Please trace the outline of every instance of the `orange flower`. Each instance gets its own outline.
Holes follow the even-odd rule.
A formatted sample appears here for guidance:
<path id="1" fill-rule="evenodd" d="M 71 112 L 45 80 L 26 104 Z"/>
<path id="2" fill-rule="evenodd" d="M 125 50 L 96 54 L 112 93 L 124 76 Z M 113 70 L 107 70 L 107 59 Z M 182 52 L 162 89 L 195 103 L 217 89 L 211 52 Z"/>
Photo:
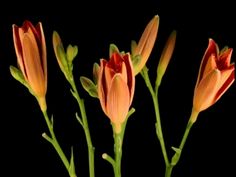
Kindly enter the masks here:
<path id="1" fill-rule="evenodd" d="M 141 56 L 141 59 L 137 66 L 136 65 L 134 66 L 135 74 L 136 75 L 140 72 L 145 65 L 150 55 L 154 45 L 156 38 L 159 25 L 159 16 L 157 15 L 155 15 L 152 19 L 147 25 L 137 45 L 137 46 L 134 47 L 134 53 L 132 53 L 134 56 L 139 55 Z"/>
<path id="2" fill-rule="evenodd" d="M 114 126 L 116 134 L 120 132 L 122 123 L 125 121 L 131 104 L 133 99 L 135 83 L 135 78 L 131 59 L 130 54 L 121 54 L 115 51 L 111 56 L 109 61 L 102 59 L 100 60 L 100 64 L 98 80 L 98 95 L 102 108 L 105 113 L 109 118 Z"/>
<path id="3" fill-rule="evenodd" d="M 17 57 L 18 66 L 22 73 L 26 82 L 34 94 L 37 98 L 41 107 L 44 111 L 46 108 L 45 98 L 47 87 L 47 73 L 46 50 L 46 46 L 44 34 L 41 21 L 34 27 L 30 21 L 25 21 L 22 27 L 19 27 L 13 24 L 13 36 L 15 49 Z"/>
<path id="4" fill-rule="evenodd" d="M 209 43 L 205 53 L 202 60 L 194 92 L 193 107 L 194 111 L 199 112 L 206 109 L 215 103 L 226 91 L 230 87 L 234 81 L 235 77 L 234 72 L 235 68 L 234 63 L 230 64 L 231 57 L 233 49 L 231 48 L 224 48 L 223 50 L 219 51 L 218 45 L 211 39 L 209 39 Z"/>

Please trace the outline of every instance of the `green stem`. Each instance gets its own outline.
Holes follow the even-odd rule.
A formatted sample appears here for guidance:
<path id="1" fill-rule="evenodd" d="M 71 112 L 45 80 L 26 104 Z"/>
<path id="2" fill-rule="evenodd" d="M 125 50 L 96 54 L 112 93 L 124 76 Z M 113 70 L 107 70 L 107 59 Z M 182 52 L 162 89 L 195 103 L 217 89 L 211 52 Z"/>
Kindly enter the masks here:
<path id="1" fill-rule="evenodd" d="M 166 167 L 169 166 L 169 161 L 168 156 L 166 150 L 165 143 L 162 131 L 160 115 L 159 109 L 158 96 L 158 88 L 160 87 L 156 87 L 155 92 L 151 84 L 150 79 L 148 74 L 148 70 L 149 69 L 145 68 L 143 70 L 143 75 L 142 75 L 149 90 L 151 94 L 154 106 L 156 119 L 156 133 L 159 140 L 162 152 Z"/>
<path id="2" fill-rule="evenodd" d="M 166 166 L 165 177 L 171 177 L 172 169 L 173 169 L 173 165 L 168 165 L 170 166 Z"/>
<path id="3" fill-rule="evenodd" d="M 199 112 L 197 112 L 193 109 L 190 117 L 188 122 L 183 136 L 180 144 L 178 149 L 172 158 L 171 164 L 166 168 L 165 177 L 171 177 L 171 173 L 173 168 L 178 162 L 181 156 L 182 152 L 183 149 L 185 144 L 190 131 L 192 126 L 196 120 L 197 116 L 198 116 Z"/>
<path id="4" fill-rule="evenodd" d="M 62 161 L 68 172 L 71 177 L 75 177 L 77 175 L 73 174 L 70 174 L 69 167 L 70 169 L 70 164 L 64 153 L 59 144 L 54 133 L 53 128 L 53 123 L 50 121 L 46 110 L 42 112 L 44 113 L 43 114 L 48 128 L 50 133 L 51 137 L 48 137 L 44 132 L 43 137 L 51 143 L 55 149 Z"/>
<path id="5" fill-rule="evenodd" d="M 123 133 L 119 134 L 116 134 L 115 132 L 114 137 L 114 141 L 115 141 L 114 145 L 115 161 L 115 166 L 114 173 L 115 177 L 121 177 L 121 164 L 122 154 L 122 150 L 123 136 L 121 134 Z"/>
<path id="6" fill-rule="evenodd" d="M 135 109 L 133 107 L 128 113 L 126 120 L 121 126 L 121 132 L 117 133 L 115 132 L 115 128 L 116 128 L 114 124 L 112 124 L 113 131 L 114 145 L 114 152 L 115 158 L 113 159 L 112 157 L 105 153 L 102 155 L 103 159 L 107 160 L 112 166 L 113 167 L 114 175 L 116 177 L 121 177 L 121 166 L 122 152 L 122 148 L 124 136 L 126 126 L 128 118 L 135 112 Z"/>
<path id="7" fill-rule="evenodd" d="M 82 126 L 84 130 L 87 143 L 88 149 L 89 169 L 89 173 L 90 177 L 95 177 L 94 166 L 94 149 L 91 138 L 89 128 L 87 119 L 86 112 L 83 99 L 81 99 L 77 90 L 77 88 L 75 84 L 73 76 L 72 76 L 69 82 L 70 82 L 71 86 L 73 90 L 73 92 L 72 93 L 75 98 L 76 99 L 80 109 L 82 120 L 83 126 Z"/>

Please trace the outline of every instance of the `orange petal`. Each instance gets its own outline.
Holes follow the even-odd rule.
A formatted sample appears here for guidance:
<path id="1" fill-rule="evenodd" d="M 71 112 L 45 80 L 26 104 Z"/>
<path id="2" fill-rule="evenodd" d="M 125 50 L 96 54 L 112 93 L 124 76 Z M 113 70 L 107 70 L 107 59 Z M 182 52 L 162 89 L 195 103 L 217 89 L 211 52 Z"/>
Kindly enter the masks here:
<path id="1" fill-rule="evenodd" d="M 105 82 L 104 73 L 104 68 L 107 62 L 106 61 L 106 60 L 101 59 L 100 62 L 99 74 L 98 79 L 98 95 L 100 102 L 100 103 L 105 114 L 107 114 L 106 107 L 106 95 L 104 94 L 108 94 L 106 93 L 107 91 L 105 84 L 107 84 L 103 82 Z"/>
<path id="2" fill-rule="evenodd" d="M 127 84 L 129 89 L 130 95 L 130 104 L 131 104 L 133 99 L 135 87 L 135 77 L 133 65 L 131 59 L 131 57 L 129 53 L 128 53 L 123 57 L 124 59 L 124 61 L 126 65 L 127 75 L 127 80 L 128 80 Z"/>
<path id="3" fill-rule="evenodd" d="M 47 58 L 46 43 L 43 29 L 42 24 L 40 21 L 36 27 L 38 30 L 40 37 L 40 46 L 41 44 L 40 49 L 41 49 L 40 54 L 41 54 L 40 57 L 42 63 L 41 64 L 43 69 L 44 77 L 45 85 L 44 83 L 45 89 L 46 91 L 47 89 Z"/>
<path id="4" fill-rule="evenodd" d="M 125 82 L 127 85 L 127 79 L 128 81 L 127 76 L 127 71 L 125 62 L 122 62 L 121 70 L 121 74 L 122 78 Z"/>
<path id="5" fill-rule="evenodd" d="M 214 98 L 218 90 L 218 85 L 220 81 L 220 77 L 221 75 L 219 70 L 216 69 L 211 72 L 204 78 L 201 80 L 195 91 L 194 96 L 193 105 L 195 110 L 199 112 L 206 109 L 214 103 Z"/>
<path id="6" fill-rule="evenodd" d="M 25 78 L 26 76 L 25 69 L 23 60 L 22 47 L 22 42 L 20 41 L 22 41 L 21 37 L 22 39 L 21 35 L 22 37 L 23 31 L 18 26 L 14 25 L 12 26 L 13 32 L 13 36 L 15 51 L 16 51 L 17 61 L 20 69 L 24 76 Z"/>
<path id="7" fill-rule="evenodd" d="M 215 55 L 216 59 L 218 56 L 218 46 L 214 41 L 213 39 L 209 39 L 209 41 L 208 46 L 202 59 L 201 62 L 198 75 L 197 82 L 196 82 L 197 84 L 195 85 L 199 85 L 198 84 L 201 80 L 203 78 L 203 74 L 207 63 L 209 58 L 210 58 L 211 55 Z"/>
<path id="8" fill-rule="evenodd" d="M 25 66 L 26 73 L 27 77 L 27 80 L 30 86 L 33 90 L 37 96 L 45 96 L 46 92 L 44 84 L 45 84 L 44 76 L 42 68 L 40 61 L 40 57 L 37 45 L 35 38 L 30 35 L 27 33 L 25 33 L 22 44 L 23 50 L 23 55 Z"/>
<path id="9" fill-rule="evenodd" d="M 110 119 L 114 124 L 119 124 L 124 122 L 128 113 L 129 107 L 130 98 L 128 86 L 122 78 L 121 74 L 116 74 L 113 79 L 112 82 L 110 90 L 108 92 L 107 103 L 106 108 L 107 106 L 107 112 Z"/>
<path id="10" fill-rule="evenodd" d="M 203 72 L 202 78 L 203 78 L 211 72 L 212 70 L 217 69 L 217 67 L 216 60 L 217 60 L 215 55 L 213 53 L 206 62 L 205 68 Z"/>
<path id="11" fill-rule="evenodd" d="M 106 86 L 105 84 L 106 90 L 109 90 L 111 86 L 112 78 L 114 77 L 115 73 L 115 72 L 112 67 L 111 69 L 110 67 L 106 65 L 104 68 L 105 80 L 105 82 Z"/>
<path id="12" fill-rule="evenodd" d="M 159 17 L 157 14 L 147 25 L 139 41 L 137 46 L 134 51 L 134 55 L 142 55 L 140 56 L 142 57 L 139 65 L 136 69 L 135 67 L 135 75 L 139 73 L 142 69 L 146 63 L 149 57 L 155 42 L 159 25 Z"/>
<path id="13" fill-rule="evenodd" d="M 219 60 L 217 64 L 219 69 L 222 70 L 228 68 L 230 66 L 230 62 L 233 50 L 231 47 L 230 49 L 229 49 L 224 52 L 219 56 Z"/>
<path id="14" fill-rule="evenodd" d="M 233 83 L 235 79 L 235 75 L 234 72 L 235 70 L 234 65 L 235 64 L 231 65 L 230 69 L 229 69 L 226 71 L 222 72 L 221 77 L 221 82 L 219 83 L 218 90 L 217 94 L 216 94 L 214 102 L 216 102 L 226 91 Z"/>
<path id="15" fill-rule="evenodd" d="M 161 55 L 158 66 L 157 71 L 157 72 L 160 76 L 157 77 L 163 78 L 162 77 L 164 74 L 171 58 L 172 56 L 173 51 L 174 51 L 176 39 L 176 31 L 173 31 L 170 35 L 166 43 Z"/>

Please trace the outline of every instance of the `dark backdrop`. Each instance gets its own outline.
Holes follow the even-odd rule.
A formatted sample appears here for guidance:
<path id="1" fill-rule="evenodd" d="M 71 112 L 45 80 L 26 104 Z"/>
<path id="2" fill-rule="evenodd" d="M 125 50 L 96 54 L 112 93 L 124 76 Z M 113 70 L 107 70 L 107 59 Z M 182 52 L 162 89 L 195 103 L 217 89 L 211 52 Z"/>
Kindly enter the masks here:
<path id="1" fill-rule="evenodd" d="M 15 4 L 10 6 L 6 7 L 7 13 L 1 15 L 0 26 L 0 94 L 1 116 L 0 120 L 1 158 L 1 173 L 10 176 L 22 176 L 26 177 L 39 176 L 59 176 L 64 177 L 68 175 L 62 163 L 51 145 L 42 138 L 41 134 L 48 131 L 43 116 L 40 111 L 37 102 L 24 86 L 12 78 L 9 72 L 9 65 L 17 65 L 12 36 L 12 24 L 22 25 L 23 21 L 27 19 L 34 23 L 42 22 L 46 40 L 48 56 L 48 90 L 47 94 L 48 114 L 54 116 L 55 128 L 55 133 L 67 156 L 69 156 L 71 146 L 74 147 L 75 158 L 78 177 L 88 177 L 87 148 L 84 133 L 74 114 L 79 110 L 77 105 L 70 93 L 69 86 L 59 68 L 52 47 L 52 33 L 54 29 L 60 34 L 65 46 L 69 44 L 78 45 L 78 54 L 74 62 L 74 74 L 81 97 L 85 99 L 85 102 L 92 140 L 95 147 L 95 160 L 96 176 L 111 177 L 113 173 L 111 165 L 100 157 L 104 151 L 113 154 L 113 143 L 112 132 L 109 120 L 101 110 L 99 101 L 90 97 L 82 88 L 79 81 L 80 76 L 92 77 L 92 64 L 102 58 L 108 58 L 109 43 L 115 43 L 121 50 L 130 51 L 130 40 L 138 40 L 145 26 L 154 15 L 158 14 L 160 18 L 160 24 L 157 39 L 152 54 L 147 64 L 153 83 L 155 79 L 155 74 L 161 51 L 168 36 L 174 30 L 178 31 L 175 51 L 161 86 L 159 99 L 163 131 L 169 156 L 173 154 L 170 146 L 178 146 L 182 136 L 191 111 L 193 92 L 201 59 L 208 44 L 208 39 L 213 38 L 221 48 L 227 45 L 232 48 L 236 47 L 235 23 L 236 17 L 230 1 L 223 1 L 218 4 L 214 1 L 194 1 L 184 2 L 178 1 L 142 0 L 140 1 L 80 2 L 57 2 L 50 4 L 35 3 Z M 235 106 L 236 100 L 235 83 L 217 103 L 199 115 L 199 118 L 191 131 L 179 162 L 173 171 L 173 177 L 218 176 L 234 176 L 235 142 Z M 164 176 L 164 163 L 159 144 L 155 132 L 155 121 L 152 100 L 141 76 L 139 74 L 136 78 L 136 87 L 134 99 L 132 106 L 137 110 L 128 121 L 123 146 L 122 171 L 123 177 L 138 176 L 142 174 L 146 176 Z M 232 61 L 235 61 L 236 56 L 233 52 Z"/>

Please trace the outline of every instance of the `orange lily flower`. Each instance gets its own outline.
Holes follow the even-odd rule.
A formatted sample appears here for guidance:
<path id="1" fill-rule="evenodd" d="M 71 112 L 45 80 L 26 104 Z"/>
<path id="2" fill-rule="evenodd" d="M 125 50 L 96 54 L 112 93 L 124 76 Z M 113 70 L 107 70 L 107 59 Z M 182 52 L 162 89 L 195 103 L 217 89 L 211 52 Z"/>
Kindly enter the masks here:
<path id="1" fill-rule="evenodd" d="M 234 82 L 235 78 L 234 72 L 235 68 L 234 63 L 230 64 L 231 57 L 233 49 L 231 48 L 224 48 L 223 50 L 219 51 L 218 45 L 211 39 L 209 39 L 209 43 L 205 53 L 202 60 L 194 92 L 193 104 L 193 108 L 195 112 L 199 112 L 206 109 L 218 101 L 220 98 L 232 84 Z"/>
<path id="2" fill-rule="evenodd" d="M 34 27 L 30 21 L 25 21 L 22 27 L 19 27 L 14 24 L 13 26 L 13 36 L 15 49 L 17 58 L 18 66 L 22 73 L 26 82 L 38 100 L 42 110 L 46 110 L 45 96 L 47 89 L 47 73 L 46 50 L 46 44 L 43 29 L 41 21 Z"/>
<path id="3" fill-rule="evenodd" d="M 141 60 L 138 64 L 137 66 L 134 66 L 135 74 L 136 75 L 140 72 L 145 65 L 149 57 L 154 46 L 157 35 L 158 30 L 159 26 L 159 16 L 157 15 L 155 15 L 152 19 L 147 25 L 137 45 L 138 46 L 135 46 L 133 55 L 136 56 L 136 55 L 140 55 L 141 56 Z"/>
<path id="4" fill-rule="evenodd" d="M 111 56 L 110 60 L 101 59 L 100 62 L 99 72 L 98 79 L 98 96 L 100 100 L 101 105 L 104 112 L 108 117 L 111 121 L 114 127 L 116 133 L 120 133 L 122 124 L 126 119 L 129 109 L 133 99 L 134 93 L 135 81 L 135 77 L 132 63 L 131 58 L 129 53 L 125 54 L 121 54 L 115 51 Z"/>

